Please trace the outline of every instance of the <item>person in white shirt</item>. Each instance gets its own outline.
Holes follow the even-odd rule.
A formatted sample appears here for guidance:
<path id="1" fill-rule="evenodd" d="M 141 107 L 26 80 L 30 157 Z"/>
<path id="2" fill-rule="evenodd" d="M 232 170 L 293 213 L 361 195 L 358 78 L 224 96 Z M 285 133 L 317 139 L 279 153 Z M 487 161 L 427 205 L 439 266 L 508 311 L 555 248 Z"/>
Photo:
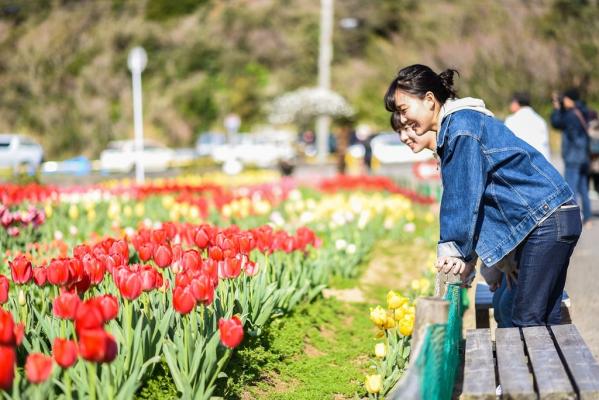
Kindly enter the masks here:
<path id="1" fill-rule="evenodd" d="M 530 96 L 526 93 L 521 92 L 513 95 L 509 110 L 513 113 L 505 119 L 505 124 L 515 135 L 529 144 L 542 154 L 550 161 L 549 136 L 547 123 L 538 113 L 534 111 L 530 105 Z"/>

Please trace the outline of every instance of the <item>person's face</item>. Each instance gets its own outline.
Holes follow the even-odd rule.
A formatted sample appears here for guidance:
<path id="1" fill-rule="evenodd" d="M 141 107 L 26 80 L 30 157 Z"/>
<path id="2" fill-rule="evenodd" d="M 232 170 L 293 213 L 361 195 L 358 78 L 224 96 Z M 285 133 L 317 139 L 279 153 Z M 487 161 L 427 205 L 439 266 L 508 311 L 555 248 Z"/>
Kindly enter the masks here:
<path id="1" fill-rule="evenodd" d="M 436 149 L 436 134 L 432 131 L 428 131 L 421 135 L 416 134 L 411 126 L 407 126 L 399 132 L 400 140 L 409 147 L 414 153 L 418 153 L 425 149 L 434 150 Z"/>
<path id="2" fill-rule="evenodd" d="M 566 96 L 563 97 L 563 102 L 564 108 L 569 109 L 575 108 L 576 105 L 574 100 Z"/>
<path id="3" fill-rule="evenodd" d="M 510 112 L 513 113 L 517 112 L 520 108 L 520 104 L 517 101 L 513 100 L 510 104 Z"/>
<path id="4" fill-rule="evenodd" d="M 398 90 L 395 95 L 395 101 L 396 107 L 400 114 L 400 120 L 402 124 L 411 127 L 417 135 L 421 135 L 432 129 L 436 115 L 436 100 L 432 92 L 427 92 L 423 98 Z"/>

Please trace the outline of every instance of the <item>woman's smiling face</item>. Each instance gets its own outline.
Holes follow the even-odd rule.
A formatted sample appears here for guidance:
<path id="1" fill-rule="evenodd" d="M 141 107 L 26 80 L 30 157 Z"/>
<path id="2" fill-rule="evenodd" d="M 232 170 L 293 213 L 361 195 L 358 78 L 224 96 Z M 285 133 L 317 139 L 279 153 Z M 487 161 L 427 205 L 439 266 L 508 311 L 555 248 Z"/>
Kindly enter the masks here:
<path id="1" fill-rule="evenodd" d="M 411 127 L 413 131 L 418 135 L 422 135 L 427 132 L 435 129 L 435 119 L 438 111 L 438 107 L 434 96 L 431 92 L 427 92 L 423 98 L 405 92 L 401 90 L 397 90 L 395 97 L 396 110 L 401 114 L 401 124 Z"/>
<path id="2" fill-rule="evenodd" d="M 436 150 L 436 134 L 432 131 L 428 131 L 421 135 L 416 134 L 412 128 L 412 127 L 408 125 L 403 128 L 399 131 L 400 140 L 409 147 L 414 153 L 418 153 L 425 149 L 428 149 L 434 151 Z"/>

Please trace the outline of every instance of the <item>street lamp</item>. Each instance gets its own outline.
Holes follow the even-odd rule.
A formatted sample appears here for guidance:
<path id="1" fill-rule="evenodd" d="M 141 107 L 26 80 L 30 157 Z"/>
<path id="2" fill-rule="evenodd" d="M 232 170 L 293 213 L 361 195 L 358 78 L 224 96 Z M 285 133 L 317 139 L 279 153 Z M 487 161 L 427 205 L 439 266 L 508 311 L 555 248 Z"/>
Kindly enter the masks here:
<path id="1" fill-rule="evenodd" d="M 132 75 L 133 107 L 134 115 L 135 149 L 136 157 L 135 161 L 136 181 L 139 185 L 145 181 L 143 161 L 142 159 L 143 153 L 143 128 L 142 105 L 142 94 L 141 75 L 147 64 L 147 55 L 145 51 L 142 47 L 135 47 L 130 52 L 128 56 L 128 67 Z"/>
<path id="2" fill-rule="evenodd" d="M 330 72 L 333 53 L 332 37 L 333 31 L 333 0 L 321 0 L 320 39 L 318 67 L 318 85 L 320 89 L 330 90 L 331 80 Z M 322 115 L 317 118 L 316 125 L 316 133 L 318 156 L 319 163 L 325 163 L 327 159 L 330 124 L 330 117 L 326 115 Z"/>

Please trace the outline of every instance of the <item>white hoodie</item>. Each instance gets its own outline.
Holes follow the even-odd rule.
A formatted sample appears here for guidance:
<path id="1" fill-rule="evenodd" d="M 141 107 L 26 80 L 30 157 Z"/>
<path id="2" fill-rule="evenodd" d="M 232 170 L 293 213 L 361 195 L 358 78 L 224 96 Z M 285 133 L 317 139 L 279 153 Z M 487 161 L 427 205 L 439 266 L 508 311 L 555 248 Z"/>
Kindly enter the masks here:
<path id="1" fill-rule="evenodd" d="M 477 111 L 490 116 L 494 118 L 494 115 L 491 111 L 487 109 L 483 100 L 475 98 L 469 97 L 464 98 L 448 99 L 442 106 L 438 117 L 439 127 L 441 123 L 446 116 L 457 111 L 464 110 L 472 110 Z"/>

